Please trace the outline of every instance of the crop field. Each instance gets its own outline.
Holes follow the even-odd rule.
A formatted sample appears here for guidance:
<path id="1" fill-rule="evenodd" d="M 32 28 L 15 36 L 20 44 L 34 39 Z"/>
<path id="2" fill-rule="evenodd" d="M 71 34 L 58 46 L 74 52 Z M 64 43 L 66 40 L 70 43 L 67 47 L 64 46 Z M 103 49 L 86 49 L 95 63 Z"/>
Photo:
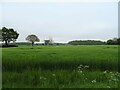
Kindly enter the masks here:
<path id="1" fill-rule="evenodd" d="M 91 45 L 69 46 L 67 45 L 65 46 L 22 46 L 11 48 L 2 48 L 2 65 L 3 75 L 2 73 L 3 88 L 117 88 L 120 83 L 120 72 L 119 74 L 117 70 L 118 68 L 118 46 L 116 45 L 110 45 L 112 46 L 106 45 Z"/>

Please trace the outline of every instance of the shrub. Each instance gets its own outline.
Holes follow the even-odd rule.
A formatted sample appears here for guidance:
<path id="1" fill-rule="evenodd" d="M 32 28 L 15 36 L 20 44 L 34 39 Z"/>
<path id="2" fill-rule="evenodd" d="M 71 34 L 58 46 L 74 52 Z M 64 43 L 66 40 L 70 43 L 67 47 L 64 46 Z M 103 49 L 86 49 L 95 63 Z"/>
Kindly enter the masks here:
<path id="1" fill-rule="evenodd" d="M 11 47 L 18 47 L 18 45 L 2 45 L 2 48 Z"/>

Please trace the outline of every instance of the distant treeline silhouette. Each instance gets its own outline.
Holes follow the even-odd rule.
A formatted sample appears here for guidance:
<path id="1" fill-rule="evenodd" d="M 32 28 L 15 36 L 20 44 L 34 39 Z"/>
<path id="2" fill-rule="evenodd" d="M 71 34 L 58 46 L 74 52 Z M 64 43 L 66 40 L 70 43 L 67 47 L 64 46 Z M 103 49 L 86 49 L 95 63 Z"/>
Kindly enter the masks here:
<path id="1" fill-rule="evenodd" d="M 116 39 L 118 38 L 112 38 L 114 39 L 110 39 L 105 42 L 106 41 L 102 41 L 98 40 L 100 41 L 96 40 L 77 40 L 71 41 L 67 43 L 58 43 L 46 44 L 49 45 L 120 45 L 120 38 Z M 28 42 L 17 42 L 14 44 L 21 45 L 28 45 L 28 46 L 32 44 Z M 37 43 L 34 45 L 47 45 L 44 43 Z"/>
<path id="2" fill-rule="evenodd" d="M 39 37 L 33 34 L 27 36 L 26 39 L 26 40 L 30 42 L 15 42 L 18 38 L 19 37 L 19 33 L 13 29 L 11 28 L 2 27 L 4 28 L 0 29 L 0 41 L 4 42 L 4 45 L 2 42 L 2 47 L 14 47 L 18 45 L 31 45 L 33 46 L 35 42 L 39 42 L 41 40 L 38 38 Z M 98 40 L 100 41 L 96 40 L 77 40 L 71 41 L 67 43 L 55 43 L 52 38 L 45 40 L 44 39 L 44 43 L 39 43 L 34 45 L 120 45 L 120 38 L 115 38 L 107 40 L 107 42 L 102 41 Z M 11 43 L 12 42 L 14 43 Z"/>
<path id="3" fill-rule="evenodd" d="M 30 46 L 32 44 L 29 42 L 16 42 L 13 44 L 19 45 L 17 46 L 22 45 Z M 67 45 L 67 43 L 53 43 L 51 44 L 46 44 L 49 45 Z M 47 45 L 44 43 L 35 43 L 35 45 Z"/>
<path id="4" fill-rule="evenodd" d="M 120 38 L 115 38 L 107 40 L 107 44 L 110 45 L 120 45 Z"/>
<path id="5" fill-rule="evenodd" d="M 115 38 L 107 40 L 107 42 L 100 41 L 94 40 L 76 40 L 68 42 L 68 44 L 73 45 L 120 45 L 120 38 Z"/>
<path id="6" fill-rule="evenodd" d="M 68 44 L 73 45 L 105 45 L 107 43 L 105 42 L 92 40 L 74 40 L 76 41 L 72 41 L 68 42 Z"/>

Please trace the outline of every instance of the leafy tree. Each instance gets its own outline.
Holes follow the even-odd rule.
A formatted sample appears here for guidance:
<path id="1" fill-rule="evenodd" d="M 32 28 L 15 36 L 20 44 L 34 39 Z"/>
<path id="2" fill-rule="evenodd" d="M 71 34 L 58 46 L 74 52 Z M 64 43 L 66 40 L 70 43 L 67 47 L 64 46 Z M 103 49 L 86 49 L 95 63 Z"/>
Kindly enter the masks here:
<path id="1" fill-rule="evenodd" d="M 120 38 L 115 38 L 107 40 L 107 44 L 110 45 L 116 45 L 120 44 Z"/>
<path id="2" fill-rule="evenodd" d="M 5 27 L 4 26 L 1 30 L 0 28 L 0 41 L 5 42 L 6 47 L 7 46 L 9 42 L 13 41 L 14 42 L 15 42 L 19 35 L 16 30 L 15 32 L 14 29 L 10 28 L 9 29 Z"/>
<path id="3" fill-rule="evenodd" d="M 120 38 L 117 39 L 119 46 L 120 44 Z"/>
<path id="4" fill-rule="evenodd" d="M 109 39 L 108 41 L 107 39 L 107 44 L 110 45 L 114 44 L 113 43 L 113 40 Z"/>
<path id="5" fill-rule="evenodd" d="M 32 34 L 33 35 L 28 35 L 26 38 L 26 40 L 31 42 L 33 47 L 34 43 L 35 42 L 39 42 L 40 40 L 36 35 Z"/>

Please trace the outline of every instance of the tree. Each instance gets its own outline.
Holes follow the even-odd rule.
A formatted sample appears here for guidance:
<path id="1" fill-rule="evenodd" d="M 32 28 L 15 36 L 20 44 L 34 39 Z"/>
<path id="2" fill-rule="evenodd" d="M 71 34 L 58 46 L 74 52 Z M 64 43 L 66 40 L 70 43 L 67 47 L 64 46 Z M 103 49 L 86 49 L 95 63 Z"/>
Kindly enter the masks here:
<path id="1" fill-rule="evenodd" d="M 120 38 L 117 39 L 118 45 L 120 45 Z"/>
<path id="2" fill-rule="evenodd" d="M 0 41 L 5 42 L 6 47 L 7 46 L 9 42 L 13 41 L 14 42 L 15 42 L 19 35 L 16 30 L 15 32 L 14 29 L 10 28 L 9 29 L 5 27 L 4 26 L 1 30 L 0 28 Z"/>
<path id="3" fill-rule="evenodd" d="M 49 37 L 49 44 L 52 45 L 53 45 L 54 42 L 52 37 Z"/>
<path id="4" fill-rule="evenodd" d="M 49 45 L 50 44 L 50 40 L 44 40 L 45 45 Z"/>
<path id="5" fill-rule="evenodd" d="M 34 43 L 35 42 L 39 42 L 40 40 L 36 35 L 32 34 L 33 35 L 28 35 L 26 38 L 26 40 L 31 42 L 33 47 Z"/>
<path id="6" fill-rule="evenodd" d="M 107 39 L 107 44 L 109 45 L 113 45 L 113 40 L 109 39 L 108 41 Z"/>
<path id="7" fill-rule="evenodd" d="M 49 39 L 44 40 L 45 45 L 53 45 L 54 42 L 52 38 L 53 37 L 49 37 Z"/>
<path id="8" fill-rule="evenodd" d="M 110 45 L 116 45 L 120 44 L 120 38 L 115 38 L 107 40 L 107 44 Z"/>

